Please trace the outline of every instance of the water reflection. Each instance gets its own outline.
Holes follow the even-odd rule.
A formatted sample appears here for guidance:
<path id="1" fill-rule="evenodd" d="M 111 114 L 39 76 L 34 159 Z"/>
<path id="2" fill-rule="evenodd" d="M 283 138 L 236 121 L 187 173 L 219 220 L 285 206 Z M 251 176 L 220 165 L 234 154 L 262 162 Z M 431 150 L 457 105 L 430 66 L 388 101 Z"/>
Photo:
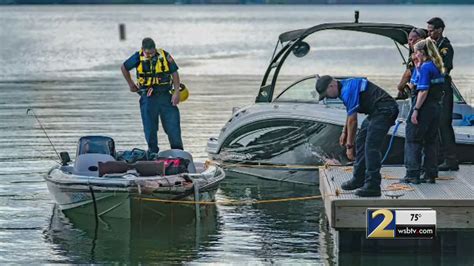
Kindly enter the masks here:
<path id="1" fill-rule="evenodd" d="M 66 215 L 55 206 L 52 213 L 49 227 L 44 233 L 46 240 L 52 242 L 61 253 L 69 258 L 68 262 L 79 263 L 108 263 L 113 262 L 138 263 L 154 262 L 173 263 L 191 261 L 197 258 L 199 250 L 203 249 L 209 246 L 220 230 L 217 208 L 210 206 L 206 208 L 205 215 L 201 213 L 201 218 L 197 223 L 191 211 L 186 214 L 170 215 L 160 218 L 153 216 L 136 214 L 130 219 L 116 219 L 112 218 L 100 219 L 97 224 L 92 216 L 70 212 Z"/>

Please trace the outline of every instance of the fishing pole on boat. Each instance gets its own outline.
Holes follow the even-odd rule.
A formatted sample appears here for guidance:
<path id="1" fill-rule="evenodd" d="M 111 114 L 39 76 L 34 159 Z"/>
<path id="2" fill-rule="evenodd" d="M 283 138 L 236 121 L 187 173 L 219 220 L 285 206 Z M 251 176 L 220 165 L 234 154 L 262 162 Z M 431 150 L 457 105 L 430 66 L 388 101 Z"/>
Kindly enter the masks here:
<path id="1" fill-rule="evenodd" d="M 50 144 L 57 156 L 60 160 L 60 161 L 62 160 L 61 156 L 60 156 L 51 140 L 42 124 L 40 120 L 36 114 L 33 109 L 29 108 L 28 108 L 26 112 L 27 115 L 30 115 L 30 112 L 36 120 L 40 126 L 44 134 L 48 140 Z"/>

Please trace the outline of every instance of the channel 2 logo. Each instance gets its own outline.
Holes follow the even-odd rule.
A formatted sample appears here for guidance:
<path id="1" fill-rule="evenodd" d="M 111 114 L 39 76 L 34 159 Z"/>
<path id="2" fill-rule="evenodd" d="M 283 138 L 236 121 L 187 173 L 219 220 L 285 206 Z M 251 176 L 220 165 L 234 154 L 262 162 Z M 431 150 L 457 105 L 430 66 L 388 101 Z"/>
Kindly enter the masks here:
<path id="1" fill-rule="evenodd" d="M 435 237 L 436 229 L 436 211 L 431 209 L 394 209 L 382 208 L 380 209 L 370 208 L 366 210 L 367 218 L 367 233 L 366 237 L 369 239 L 405 239 L 409 238 L 426 239 L 431 239 Z"/>

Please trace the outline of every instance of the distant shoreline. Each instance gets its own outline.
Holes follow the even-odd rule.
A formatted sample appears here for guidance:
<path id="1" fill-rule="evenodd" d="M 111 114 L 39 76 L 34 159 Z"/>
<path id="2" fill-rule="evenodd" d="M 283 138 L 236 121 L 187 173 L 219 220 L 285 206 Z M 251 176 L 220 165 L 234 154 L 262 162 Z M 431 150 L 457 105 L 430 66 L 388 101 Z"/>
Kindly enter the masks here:
<path id="1" fill-rule="evenodd" d="M 262 5 L 260 6 L 267 5 L 468 5 L 472 6 L 472 0 L 454 0 L 450 1 L 442 0 L 377 0 L 373 1 L 369 0 L 354 1 L 348 0 L 139 0 L 135 1 L 131 0 L 0 0 L 0 6 L 7 5 L 92 5 Z"/>

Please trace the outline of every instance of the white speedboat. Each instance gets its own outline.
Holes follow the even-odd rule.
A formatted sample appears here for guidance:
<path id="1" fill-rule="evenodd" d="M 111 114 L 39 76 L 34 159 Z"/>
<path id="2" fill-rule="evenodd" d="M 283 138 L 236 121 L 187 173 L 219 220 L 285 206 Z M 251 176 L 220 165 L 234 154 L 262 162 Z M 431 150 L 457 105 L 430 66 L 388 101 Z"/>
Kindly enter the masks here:
<path id="1" fill-rule="evenodd" d="M 326 163 L 333 164 L 344 164 L 348 163 L 344 148 L 339 146 L 338 140 L 346 119 L 346 113 L 340 100 L 319 101 L 319 96 L 314 87 L 319 76 L 315 75 L 298 79 L 277 96 L 273 96 L 281 68 L 289 56 L 303 57 L 310 52 L 310 45 L 304 41 L 309 35 L 328 30 L 335 30 L 343 32 L 354 31 L 382 36 L 391 39 L 400 53 L 404 62 L 407 63 L 399 47 L 407 48 L 408 34 L 414 27 L 410 25 L 379 23 L 330 23 L 317 25 L 313 27 L 282 33 L 275 48 L 274 55 L 266 71 L 254 104 L 241 108 L 235 108 L 231 117 L 221 130 L 218 137 L 209 139 L 207 146 L 209 158 L 221 162 L 228 173 L 246 177 L 250 176 L 272 180 L 315 185 L 319 182 L 317 167 Z M 474 109 L 464 100 L 453 82 L 454 102 L 453 124 L 456 138 L 458 160 L 462 163 L 474 163 L 474 126 L 462 126 L 462 122 L 474 114 Z M 395 133 L 394 126 L 390 131 L 384 144 L 385 164 L 403 164 L 404 150 L 405 124 L 401 123 Z M 410 108 L 408 99 L 398 101 L 400 108 L 399 121 L 404 121 Z M 363 119 L 362 115 L 359 120 L 360 125 Z"/>
<path id="2" fill-rule="evenodd" d="M 49 191 L 60 208 L 66 213 L 71 211 L 103 217 L 130 218 L 137 207 L 145 207 L 151 211 L 159 213 L 170 208 L 193 211 L 198 207 L 193 204 L 187 204 L 186 201 L 214 201 L 216 192 L 219 184 L 225 177 L 224 171 L 216 165 L 194 164 L 191 154 L 180 150 L 169 150 L 160 152 L 155 160 L 139 161 L 132 163 L 116 160 L 114 141 L 110 137 L 96 136 L 86 136 L 79 140 L 76 159 L 72 165 L 67 165 L 70 161 L 69 156 L 66 152 L 61 152 L 62 165 L 54 166 L 45 177 Z"/>

